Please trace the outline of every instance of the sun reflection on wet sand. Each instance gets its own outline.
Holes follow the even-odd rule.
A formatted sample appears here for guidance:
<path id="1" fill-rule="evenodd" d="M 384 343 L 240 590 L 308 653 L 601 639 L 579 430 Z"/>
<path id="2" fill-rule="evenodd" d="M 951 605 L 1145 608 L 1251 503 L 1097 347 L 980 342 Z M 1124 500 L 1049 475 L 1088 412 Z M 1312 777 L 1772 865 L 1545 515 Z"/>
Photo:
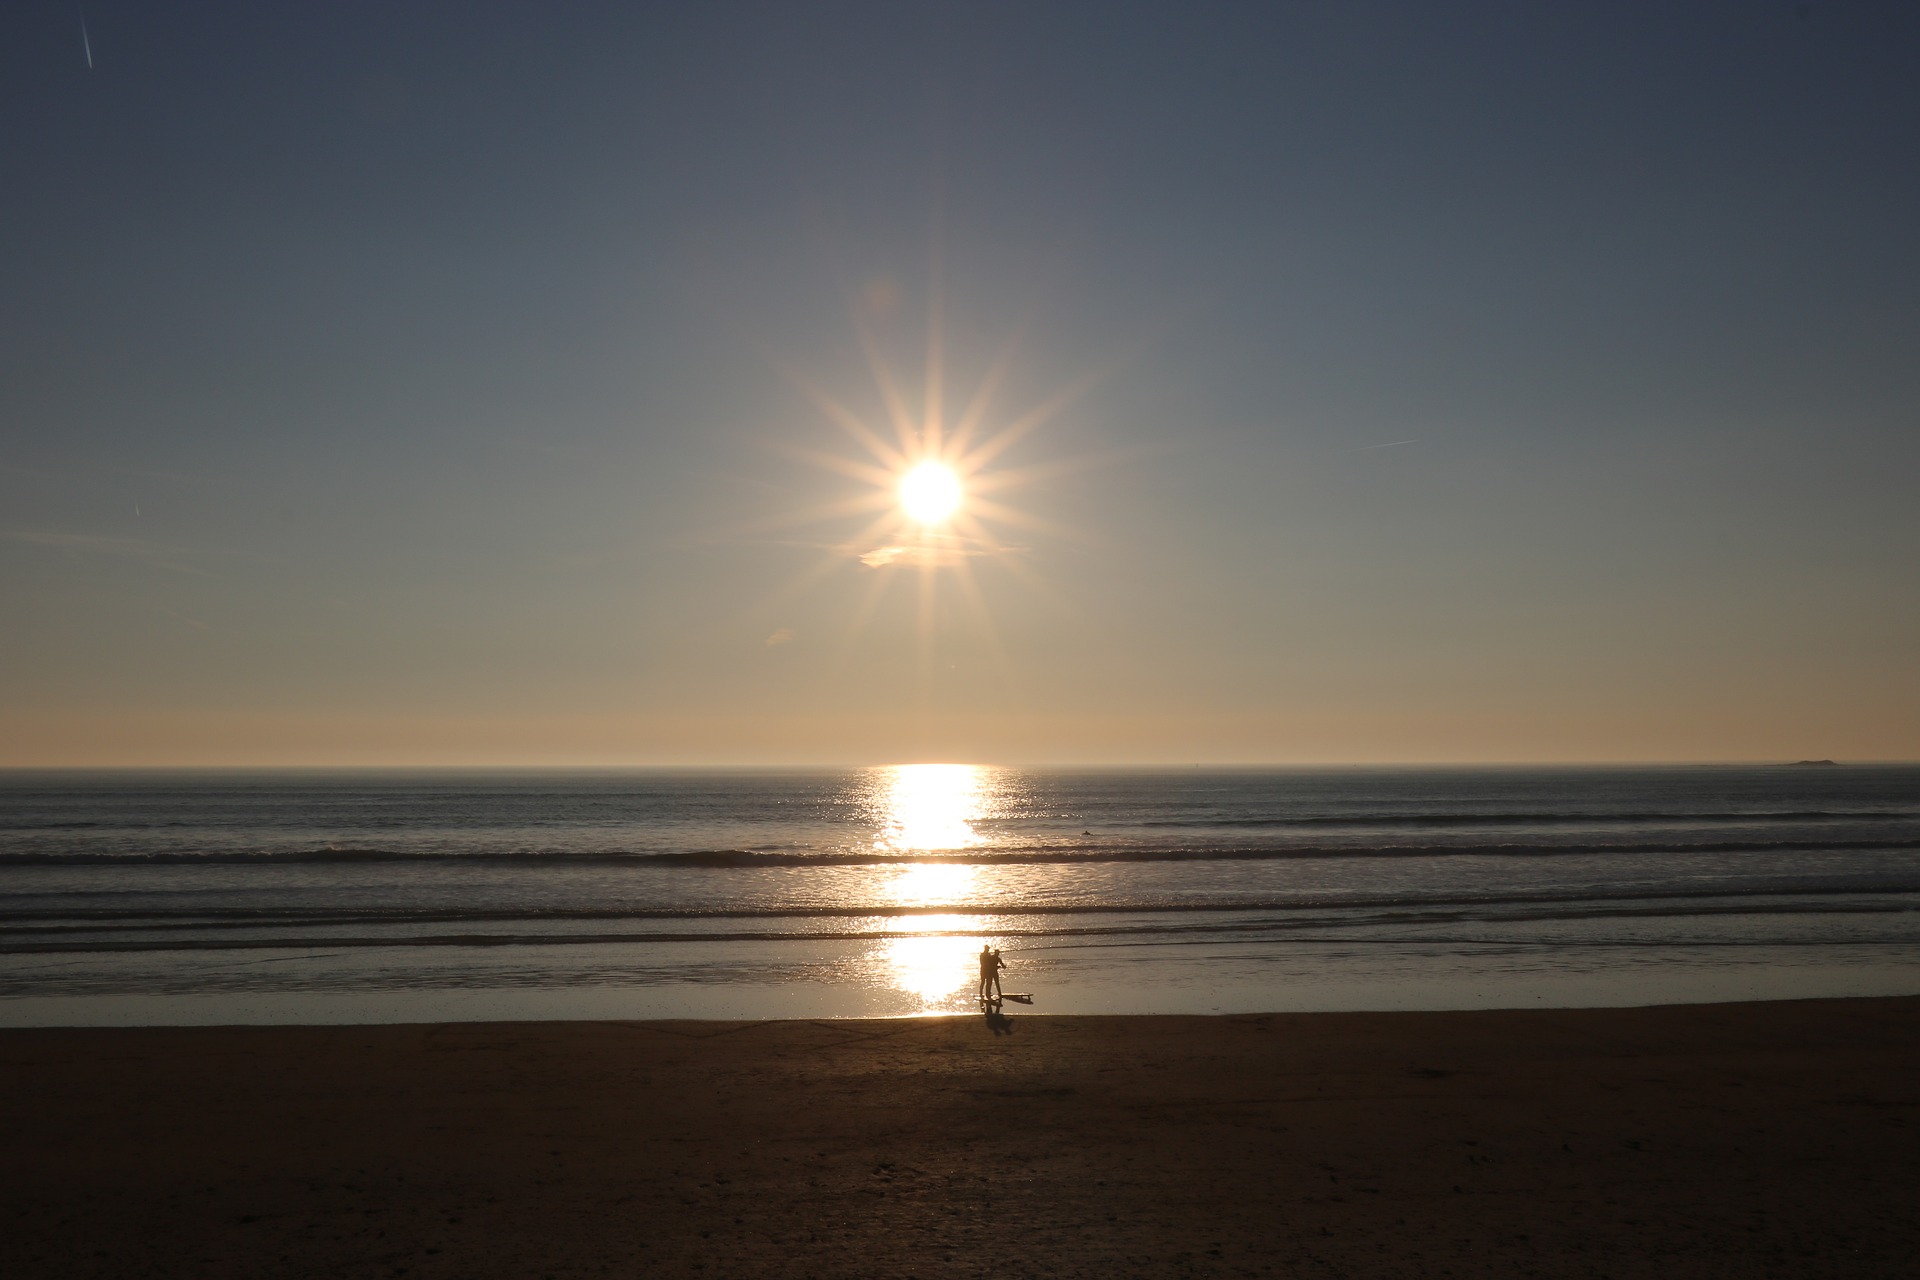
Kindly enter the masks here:
<path id="1" fill-rule="evenodd" d="M 975 916 L 945 915 L 908 917 L 905 926 L 917 930 L 916 934 L 887 939 L 880 951 L 889 984 L 919 999 L 926 1009 L 959 1007 L 977 983 L 977 966 L 974 959 L 979 947 L 981 919 Z"/>

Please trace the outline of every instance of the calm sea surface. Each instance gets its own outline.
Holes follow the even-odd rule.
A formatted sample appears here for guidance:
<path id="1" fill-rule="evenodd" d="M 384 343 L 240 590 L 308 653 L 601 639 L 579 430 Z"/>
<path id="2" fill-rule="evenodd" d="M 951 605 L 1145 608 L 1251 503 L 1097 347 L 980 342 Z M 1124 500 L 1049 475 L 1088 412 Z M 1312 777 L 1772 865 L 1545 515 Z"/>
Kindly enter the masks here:
<path id="1" fill-rule="evenodd" d="M 842 772 L 412 773 L 0 773 L 0 1024 L 881 1015 L 968 1010 L 982 942 L 1006 951 L 1008 989 L 1034 993 L 1036 1012 L 1126 1012 L 1618 1004 L 1920 991 L 1920 767 L 1044 772 L 958 765 L 915 765 Z"/>

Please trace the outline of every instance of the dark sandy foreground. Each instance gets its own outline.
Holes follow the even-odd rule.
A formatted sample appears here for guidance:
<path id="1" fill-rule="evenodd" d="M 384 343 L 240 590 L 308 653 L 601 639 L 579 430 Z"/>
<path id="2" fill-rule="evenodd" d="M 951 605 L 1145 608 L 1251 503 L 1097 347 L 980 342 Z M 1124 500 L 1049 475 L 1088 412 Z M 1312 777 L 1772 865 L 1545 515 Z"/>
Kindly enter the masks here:
<path id="1" fill-rule="evenodd" d="M 0 1276 L 1188 1275 L 1915 1276 L 1920 1265 L 1920 998 L 1606 1011 L 1016 1019 L 998 1036 L 979 1019 L 832 1023 L 616 1023 L 0 1032 Z"/>

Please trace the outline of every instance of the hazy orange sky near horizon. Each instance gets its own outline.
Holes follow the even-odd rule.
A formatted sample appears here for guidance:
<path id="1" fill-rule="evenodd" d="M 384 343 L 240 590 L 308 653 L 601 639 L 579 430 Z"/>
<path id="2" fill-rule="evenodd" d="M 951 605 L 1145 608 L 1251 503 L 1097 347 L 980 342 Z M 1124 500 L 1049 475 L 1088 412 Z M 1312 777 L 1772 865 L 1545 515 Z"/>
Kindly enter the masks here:
<path id="1" fill-rule="evenodd" d="M 65 10 L 0 17 L 0 365 L 0 766 L 1342 763 L 1551 763 L 1920 759 L 1920 166 L 1920 16 L 1898 5 L 1218 6 L 748 4 L 563 13 L 507 4 L 278 7 L 89 5 L 89 67 Z M 964 496 L 952 518 L 910 519 L 896 486 L 926 455 L 956 463 Z"/>

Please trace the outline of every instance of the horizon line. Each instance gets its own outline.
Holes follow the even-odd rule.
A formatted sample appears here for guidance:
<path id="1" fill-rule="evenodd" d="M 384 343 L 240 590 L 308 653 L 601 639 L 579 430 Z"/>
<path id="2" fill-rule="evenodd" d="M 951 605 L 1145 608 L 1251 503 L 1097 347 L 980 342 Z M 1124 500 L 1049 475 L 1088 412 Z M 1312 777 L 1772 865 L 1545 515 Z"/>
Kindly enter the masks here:
<path id="1" fill-rule="evenodd" d="M 1228 760 L 1012 761 L 946 759 L 786 762 L 779 761 L 587 762 L 414 762 L 394 763 L 362 762 L 248 763 L 223 762 L 137 763 L 0 763 L 0 773 L 113 771 L 118 772 L 431 772 L 464 771 L 472 772 L 841 771 L 931 765 L 1047 770 L 1216 769 L 1256 770 L 1317 769 L 1427 769 L 1813 767 L 1920 767 L 1920 760 L 1891 758 L 1844 759 L 1807 757 L 1796 760 L 1769 758 L 1623 759 L 1323 761 Z"/>

